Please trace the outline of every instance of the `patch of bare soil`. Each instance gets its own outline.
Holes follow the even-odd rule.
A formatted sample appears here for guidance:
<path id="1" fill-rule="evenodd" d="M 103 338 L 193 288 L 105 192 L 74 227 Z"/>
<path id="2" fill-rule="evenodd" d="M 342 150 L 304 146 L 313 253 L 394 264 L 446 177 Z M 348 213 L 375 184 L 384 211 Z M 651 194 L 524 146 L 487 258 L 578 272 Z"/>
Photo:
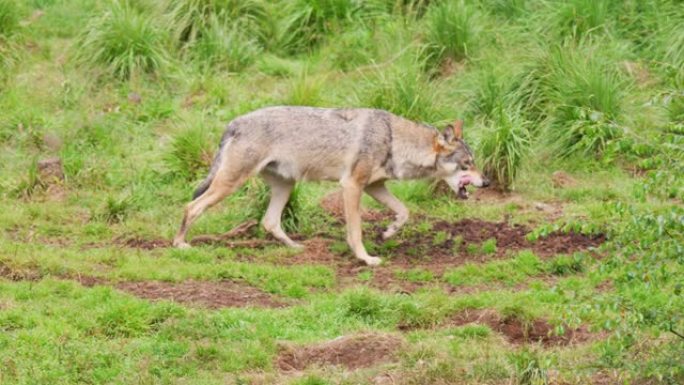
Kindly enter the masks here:
<path id="1" fill-rule="evenodd" d="M 273 296 L 250 286 L 231 281 L 198 281 L 191 280 L 177 283 L 154 281 L 124 282 L 117 284 L 116 288 L 142 298 L 153 300 L 170 300 L 189 305 L 197 305 L 214 309 L 226 307 L 268 307 L 272 308 L 285 307 L 286 303 L 280 301 Z"/>
<path id="2" fill-rule="evenodd" d="M 428 234 L 418 234 L 402 243 L 402 248 L 421 246 L 430 247 L 432 255 L 438 257 L 453 256 L 453 249 L 456 241 L 460 241 L 457 249 L 462 250 L 469 244 L 479 244 L 492 238 L 496 240 L 497 251 L 495 255 L 501 257 L 511 251 L 516 251 L 524 249 L 530 249 L 536 254 L 542 257 L 552 256 L 558 254 L 566 254 L 598 246 L 605 241 L 605 235 L 588 235 L 572 232 L 566 233 L 554 232 L 543 238 L 539 238 L 535 243 L 527 240 L 526 235 L 531 231 L 527 227 L 519 224 L 511 225 L 505 222 L 490 222 L 477 219 L 464 219 L 454 223 L 443 221 L 436 222 Z M 445 241 L 439 242 L 436 238 L 437 232 L 445 232 L 448 236 Z"/>
<path id="3" fill-rule="evenodd" d="M 295 255 L 280 259 L 277 263 L 290 264 L 320 264 L 337 268 L 338 282 L 340 286 L 359 283 L 359 274 L 368 271 L 371 278 L 363 282 L 368 285 L 379 289 L 402 292 L 413 292 L 423 287 L 438 285 L 433 279 L 427 282 L 410 282 L 398 276 L 397 271 L 416 269 L 426 270 L 432 273 L 434 278 L 439 278 L 446 270 L 469 262 L 480 263 L 503 258 L 511 251 L 529 249 L 542 258 L 562 254 L 568 254 L 598 246 L 606 240 L 604 235 L 593 236 L 576 233 L 553 233 L 534 242 L 527 241 L 526 236 L 531 230 L 523 225 L 510 225 L 505 222 L 489 222 L 476 219 L 466 219 L 453 223 L 439 220 L 433 224 L 432 230 L 425 232 L 417 232 L 388 242 L 396 242 L 395 246 L 379 254 L 386 262 L 382 266 L 370 268 L 347 253 L 341 256 L 330 251 L 332 241 L 321 238 L 317 238 L 303 242 L 306 247 L 304 251 Z M 491 254 L 468 251 L 468 245 L 475 245 L 478 249 L 483 242 L 492 238 L 496 239 L 497 251 Z M 375 236 L 376 245 L 381 245 L 385 242 L 380 237 L 383 228 L 377 225 L 365 239 Z"/>
<path id="4" fill-rule="evenodd" d="M 451 326 L 462 326 L 468 324 L 482 324 L 503 335 L 511 344 L 540 343 L 545 346 L 563 345 L 567 345 L 584 342 L 589 340 L 594 336 L 583 326 L 574 329 L 566 327 L 563 335 L 558 335 L 554 333 L 554 327 L 544 319 L 537 319 L 526 322 L 515 317 L 503 317 L 494 310 L 480 309 L 471 309 L 458 313 L 448 320 L 447 324 Z"/>
<path id="5" fill-rule="evenodd" d="M 403 339 L 398 336 L 389 334 L 369 334 L 356 335 L 340 337 L 330 341 L 314 345 L 296 346 L 283 346 L 276 359 L 276 366 L 281 370 L 286 371 L 303 370 L 311 366 L 327 366 L 331 365 L 342 366 L 348 369 L 355 369 L 369 367 L 393 360 L 404 343 Z"/>

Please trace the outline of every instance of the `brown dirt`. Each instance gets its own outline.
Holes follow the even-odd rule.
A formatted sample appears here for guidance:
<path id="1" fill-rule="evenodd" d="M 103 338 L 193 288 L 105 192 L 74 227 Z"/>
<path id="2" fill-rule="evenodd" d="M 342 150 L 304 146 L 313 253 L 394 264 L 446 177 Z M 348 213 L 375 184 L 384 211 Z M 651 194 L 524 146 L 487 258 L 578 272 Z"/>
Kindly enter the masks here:
<path id="1" fill-rule="evenodd" d="M 226 307 L 268 307 L 272 308 L 285 307 L 286 303 L 280 301 L 273 296 L 250 286 L 231 281 L 217 281 L 219 282 L 189 280 L 179 283 L 174 283 L 155 281 L 123 282 L 116 285 L 116 288 L 142 298 L 153 300 L 170 300 L 189 305 L 197 305 L 214 309 Z"/>
<path id="2" fill-rule="evenodd" d="M 340 337 L 330 341 L 314 345 L 298 346 L 283 346 L 276 359 L 276 365 L 279 369 L 284 371 L 303 370 L 311 366 L 326 366 L 331 365 L 342 366 L 348 369 L 355 369 L 373 366 L 380 363 L 389 362 L 393 360 L 404 343 L 403 339 L 395 335 L 387 334 L 361 334 L 350 336 Z"/>
<path id="3" fill-rule="evenodd" d="M 371 271 L 372 277 L 363 283 L 379 289 L 403 292 L 413 292 L 423 287 L 441 285 L 434 280 L 427 282 L 410 282 L 397 276 L 396 271 L 418 268 L 431 271 L 435 278 L 439 278 L 446 270 L 469 262 L 478 263 L 504 258 L 510 253 L 525 249 L 529 249 L 542 258 L 584 250 L 600 245 L 606 240 L 604 235 L 591 236 L 575 233 L 554 233 L 533 243 L 525 239 L 530 229 L 521 225 L 511 225 L 505 222 L 490 222 L 477 219 L 466 219 L 453 223 L 445 221 L 433 221 L 431 231 L 419 232 L 409 226 L 394 241 L 397 245 L 380 253 L 387 263 L 383 266 L 370 268 L 355 259 L 348 251 L 341 255 L 331 252 L 330 247 L 333 241 L 325 238 L 315 238 L 302 241 L 306 248 L 302 252 L 270 262 L 288 265 L 307 264 L 319 264 L 337 268 L 339 286 L 360 283 L 359 274 L 365 271 Z M 209 243 L 232 247 L 258 248 L 278 243 L 268 240 L 203 240 L 198 238 L 196 243 Z M 146 239 L 132 238 L 118 242 L 128 247 L 147 249 L 171 246 L 170 241 L 165 239 Z M 468 245 L 478 245 L 491 238 L 497 239 L 497 251 L 492 254 L 483 254 L 479 252 L 468 252 Z M 365 239 L 374 239 L 375 244 L 380 246 L 385 243 L 380 236 L 384 228 L 379 224 L 366 231 Z M 253 256 L 242 256 L 245 261 L 256 261 L 260 258 Z"/>
<path id="4" fill-rule="evenodd" d="M 514 317 L 503 317 L 494 310 L 482 309 L 469 309 L 456 314 L 448 320 L 447 325 L 454 326 L 461 326 L 474 323 L 486 325 L 493 330 L 502 334 L 511 344 L 540 343 L 545 346 L 563 345 L 567 345 L 584 342 L 590 340 L 593 336 L 584 326 L 574 329 L 565 326 L 565 333 L 561 336 L 554 334 L 554 327 L 547 321 L 543 319 L 536 319 L 526 323 Z"/>
<path id="5" fill-rule="evenodd" d="M 412 269 L 423 269 L 432 272 L 434 278 L 439 278 L 446 270 L 469 262 L 482 263 L 497 259 L 505 258 L 509 252 L 530 249 L 537 255 L 543 258 L 583 250 L 600 245 L 605 239 L 604 235 L 592 236 L 575 233 L 554 233 L 533 243 L 528 241 L 526 237 L 530 230 L 523 225 L 510 225 L 504 222 L 495 223 L 474 219 L 466 219 L 453 223 L 442 221 L 435 222 L 431 231 L 424 233 L 417 232 L 396 240 L 398 244 L 390 251 L 381 256 L 386 262 L 382 266 L 370 268 L 353 257 L 348 251 L 341 255 L 331 252 L 330 247 L 333 241 L 321 237 L 303 241 L 306 248 L 303 252 L 275 261 L 284 264 L 320 264 L 337 268 L 338 284 L 342 287 L 360 282 L 379 289 L 400 292 L 413 292 L 423 287 L 441 285 L 435 280 L 424 282 L 410 282 L 396 276 L 397 271 Z M 469 253 L 466 248 L 469 243 L 478 245 L 491 238 L 497 239 L 497 251 L 493 254 Z M 375 243 L 380 245 L 384 242 L 379 238 L 383 228 L 376 225 L 371 234 L 365 234 L 367 240 L 375 236 Z M 359 274 L 366 271 L 371 272 L 372 276 L 369 281 L 359 281 Z M 435 241 L 437 232 L 444 232 L 447 236 L 442 243 Z M 254 256 L 247 259 L 254 262 Z M 461 241 L 458 247 L 454 244 Z"/>
<path id="6" fill-rule="evenodd" d="M 27 268 L 18 268 L 12 267 L 6 264 L 2 261 L 0 261 L 0 278 L 4 278 L 13 281 L 37 281 L 42 279 L 42 275 L 37 269 Z"/>
<path id="7" fill-rule="evenodd" d="M 553 186 L 556 188 L 563 188 L 572 187 L 577 185 L 577 181 L 573 177 L 566 173 L 562 171 L 554 171 L 551 177 Z"/>

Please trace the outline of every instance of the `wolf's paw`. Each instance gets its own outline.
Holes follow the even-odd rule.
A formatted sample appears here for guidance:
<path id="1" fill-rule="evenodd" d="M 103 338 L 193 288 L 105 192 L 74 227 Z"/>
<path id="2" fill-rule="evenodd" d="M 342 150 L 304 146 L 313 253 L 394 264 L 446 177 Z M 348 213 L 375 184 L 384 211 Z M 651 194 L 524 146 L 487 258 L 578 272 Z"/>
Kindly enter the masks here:
<path id="1" fill-rule="evenodd" d="M 370 256 L 363 260 L 369 266 L 377 266 L 381 264 L 382 263 L 382 259 L 377 257 Z"/>
<path id="2" fill-rule="evenodd" d="M 305 247 L 304 245 L 293 241 L 292 243 L 288 243 L 288 245 L 289 247 L 297 250 L 301 250 L 305 249 Z"/>
<path id="3" fill-rule="evenodd" d="M 397 230 L 397 229 L 391 227 L 384 231 L 382 235 L 383 240 L 386 240 L 390 238 L 396 234 Z"/>
<path id="4" fill-rule="evenodd" d="M 174 239 L 173 246 L 180 249 L 187 249 L 191 248 L 191 245 L 188 243 L 184 241 L 175 241 Z"/>

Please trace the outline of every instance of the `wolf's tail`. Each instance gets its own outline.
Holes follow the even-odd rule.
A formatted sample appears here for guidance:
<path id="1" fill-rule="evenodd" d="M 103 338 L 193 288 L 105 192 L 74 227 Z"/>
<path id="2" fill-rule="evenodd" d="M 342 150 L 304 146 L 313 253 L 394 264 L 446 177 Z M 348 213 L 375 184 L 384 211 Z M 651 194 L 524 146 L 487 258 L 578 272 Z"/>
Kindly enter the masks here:
<path id="1" fill-rule="evenodd" d="M 222 139 L 218 150 L 212 162 L 209 172 L 207 176 L 197 188 L 193 194 L 193 201 L 199 197 L 207 191 L 213 180 L 216 174 L 221 163 L 221 159 L 224 148 L 228 143 L 230 138 L 227 134 Z"/>

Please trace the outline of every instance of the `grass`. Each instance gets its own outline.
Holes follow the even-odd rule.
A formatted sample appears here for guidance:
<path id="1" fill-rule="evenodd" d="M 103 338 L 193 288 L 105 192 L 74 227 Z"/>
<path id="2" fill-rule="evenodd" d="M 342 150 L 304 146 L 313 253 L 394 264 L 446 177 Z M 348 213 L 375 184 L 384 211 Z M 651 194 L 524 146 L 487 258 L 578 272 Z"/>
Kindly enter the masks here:
<path id="1" fill-rule="evenodd" d="M 489 128 L 480 143 L 479 149 L 482 157 L 482 169 L 485 174 L 491 177 L 496 186 L 505 191 L 510 190 L 522 166 L 522 162 L 530 150 L 530 142 L 529 123 L 522 118 L 517 111 L 508 111 L 499 106 L 494 112 L 495 116 L 491 121 Z"/>
<path id="2" fill-rule="evenodd" d="M 94 19 L 85 29 L 78 44 L 77 55 L 81 62 L 94 66 L 103 64 L 113 76 L 124 79 L 143 73 L 154 73 L 171 64 L 170 58 L 167 51 L 168 41 L 168 34 L 156 24 L 152 16 L 141 13 L 136 9 L 125 3 L 114 2 L 104 14 Z"/>
<path id="3" fill-rule="evenodd" d="M 682 11 L 676 2 L 503 1 L 347 0 L 204 0 L 126 1 L 0 0 L 0 335 L 0 384 L 89 383 L 211 384 L 250 383 L 367 384 L 391 378 L 398 384 L 453 383 L 683 383 L 682 358 L 682 303 L 683 130 Z M 396 181 L 387 186 L 411 210 L 411 219 L 392 241 L 381 242 L 376 236 L 393 218 L 364 220 L 364 241 L 386 261 L 375 270 L 351 265 L 343 224 L 319 205 L 320 199 L 339 186 L 329 183 L 297 185 L 283 217 L 283 228 L 308 250 L 294 251 L 277 244 L 260 227 L 231 242 L 255 242 L 258 246 L 199 245 L 188 250 L 131 248 L 125 244 L 137 241 L 167 243 L 177 231 L 182 211 L 200 180 L 206 176 L 225 123 L 256 108 L 282 104 L 382 108 L 440 128 L 460 117 L 465 121 L 465 137 L 482 169 L 511 191 L 502 195 L 472 190 L 468 202 L 434 194 L 429 181 Z M 312 344 L 361 333 L 391 333 L 405 340 L 394 362 L 353 371 L 338 367 L 307 368 L 295 377 L 281 372 L 274 363 L 281 343 Z M 116 288 L 121 283 L 154 280 L 176 285 L 190 281 L 233 281 L 290 304 L 284 308 L 230 307 L 215 309 L 163 300 L 151 301 Z M 490 309 L 528 324 L 540 317 L 555 325 L 583 326 L 597 334 L 587 343 L 551 347 L 510 345 L 499 332 L 478 324 L 450 327 L 454 315 L 466 309 Z M 472 219 L 527 225 L 536 249 L 555 231 L 606 235 L 606 243 L 597 251 L 552 255 L 508 251 L 496 234 L 453 234 L 439 224 Z M 255 178 L 197 221 L 190 235 L 221 234 L 250 219 L 260 219 L 269 200 L 268 186 Z M 41 176 L 37 161 L 56 156 L 62 160 L 66 180 L 54 186 Z M 554 185 L 555 170 L 573 176 L 573 185 Z M 77 283 L 77 277 L 99 279 L 93 288 Z M 382 210 L 368 198 L 363 198 L 369 209 Z"/>
<path id="4" fill-rule="evenodd" d="M 478 14 L 475 7 L 464 1 L 449 1 L 430 7 L 426 17 L 426 30 L 425 43 L 427 47 L 425 54 L 429 58 L 427 62 L 437 67 L 447 59 L 458 61 L 471 57 L 476 49 L 480 31 L 478 29 Z"/>

